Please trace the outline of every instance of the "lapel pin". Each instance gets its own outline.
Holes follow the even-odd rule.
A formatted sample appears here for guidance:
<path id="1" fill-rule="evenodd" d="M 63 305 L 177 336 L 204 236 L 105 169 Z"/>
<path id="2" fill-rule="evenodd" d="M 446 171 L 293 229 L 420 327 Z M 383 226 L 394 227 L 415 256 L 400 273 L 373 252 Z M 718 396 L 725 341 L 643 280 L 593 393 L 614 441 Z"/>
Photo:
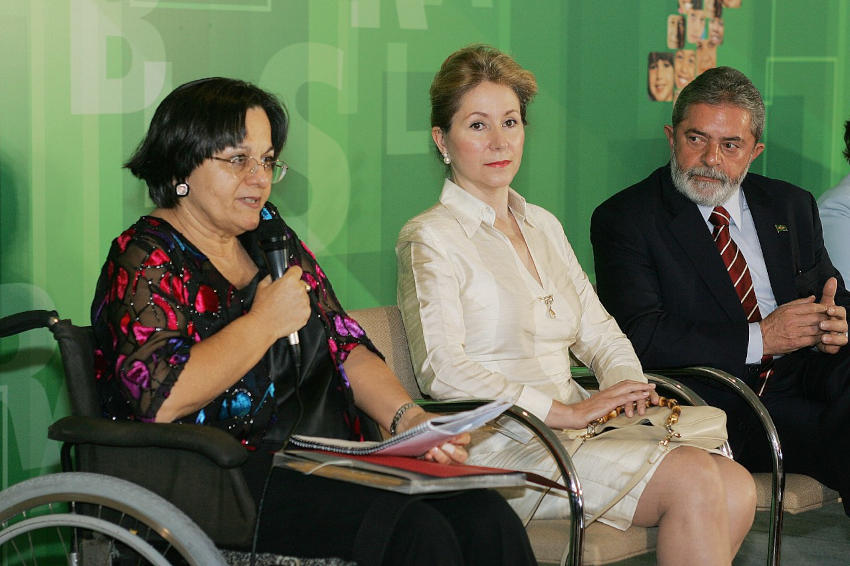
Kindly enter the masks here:
<path id="1" fill-rule="evenodd" d="M 775 224 L 775 228 L 778 234 L 779 233 L 783 232 L 787 232 L 789 231 L 787 226 L 783 224 Z"/>

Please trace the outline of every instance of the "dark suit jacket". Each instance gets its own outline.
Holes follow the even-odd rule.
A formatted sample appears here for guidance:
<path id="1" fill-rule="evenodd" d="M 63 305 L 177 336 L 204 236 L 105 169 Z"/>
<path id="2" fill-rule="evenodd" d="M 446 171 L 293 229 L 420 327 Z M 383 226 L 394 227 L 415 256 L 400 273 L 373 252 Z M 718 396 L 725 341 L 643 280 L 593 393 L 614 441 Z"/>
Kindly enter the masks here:
<path id="1" fill-rule="evenodd" d="M 598 293 L 602 301 L 629 337 L 645 368 L 665 368 L 692 365 L 706 365 L 722 369 L 742 378 L 746 375 L 747 323 L 737 295 L 698 208 L 673 186 L 669 165 L 657 169 L 647 178 L 613 196 L 598 207 L 592 216 L 591 229 Z M 749 173 L 742 185 L 759 238 L 774 295 L 778 304 L 809 295 L 820 297 L 825 281 L 835 275 L 840 283 L 835 303 L 848 307 L 850 297 L 823 244 L 820 223 L 815 200 L 811 194 L 791 184 Z"/>

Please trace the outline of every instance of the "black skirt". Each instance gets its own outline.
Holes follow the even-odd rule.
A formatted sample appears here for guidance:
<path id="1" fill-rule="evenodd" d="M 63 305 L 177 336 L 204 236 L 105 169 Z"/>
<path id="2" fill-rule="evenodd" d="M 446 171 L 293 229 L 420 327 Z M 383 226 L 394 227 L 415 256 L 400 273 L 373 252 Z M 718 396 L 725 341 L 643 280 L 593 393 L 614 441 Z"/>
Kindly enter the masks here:
<path id="1" fill-rule="evenodd" d="M 515 565 L 536 564 L 524 527 L 506 501 L 498 493 L 488 490 L 471 490 L 444 494 L 406 495 L 271 467 L 272 453 L 263 451 L 252 453 L 242 470 L 259 508 L 262 500 L 257 551 L 310 558 L 333 557 L 356 561 L 359 566 L 402 565 Z M 268 485 L 263 498 L 263 488 L 268 478 Z"/>

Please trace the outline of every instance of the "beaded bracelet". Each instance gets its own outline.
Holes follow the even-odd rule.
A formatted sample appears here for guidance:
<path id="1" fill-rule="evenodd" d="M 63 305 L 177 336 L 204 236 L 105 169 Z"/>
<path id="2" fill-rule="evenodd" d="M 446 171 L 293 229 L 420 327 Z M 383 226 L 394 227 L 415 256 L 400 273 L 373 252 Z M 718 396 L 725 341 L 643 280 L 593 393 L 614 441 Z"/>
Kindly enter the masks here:
<path id="1" fill-rule="evenodd" d="M 391 437 L 396 435 L 398 425 L 403 416 L 408 410 L 417 404 L 413 402 L 408 402 L 401 406 L 396 412 L 391 422 L 391 425 L 389 430 Z"/>

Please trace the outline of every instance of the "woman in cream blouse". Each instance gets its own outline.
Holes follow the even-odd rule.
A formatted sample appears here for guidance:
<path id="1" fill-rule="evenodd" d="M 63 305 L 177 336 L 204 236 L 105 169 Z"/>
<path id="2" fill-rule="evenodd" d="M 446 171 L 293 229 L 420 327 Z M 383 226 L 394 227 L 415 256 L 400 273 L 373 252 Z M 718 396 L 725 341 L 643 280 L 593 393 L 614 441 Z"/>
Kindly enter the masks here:
<path id="1" fill-rule="evenodd" d="M 632 346 L 600 302 L 574 254 L 558 220 L 542 208 L 528 203 L 510 187 L 522 159 L 527 105 L 537 91 L 534 76 L 505 54 L 488 46 L 471 46 L 449 55 L 431 85 L 432 137 L 451 177 L 444 183 L 439 203 L 408 222 L 401 231 L 396 249 L 399 269 L 398 298 L 419 383 L 424 392 L 439 399 L 504 398 L 524 407 L 555 429 L 579 429 L 620 405 L 629 413 L 642 412 L 645 399 L 658 403 L 653 385 L 647 383 Z M 755 507 L 755 489 L 749 473 L 729 458 L 690 447 L 680 447 L 667 454 L 637 486 L 602 516 L 602 521 L 623 530 L 632 524 L 659 527 L 658 564 L 729 564 L 751 525 Z M 584 491 L 587 516 L 592 516 L 622 490 L 656 445 L 648 441 L 608 450 L 598 442 L 581 449 L 574 459 Z M 557 477 L 554 463 L 538 442 L 491 429 L 474 436 L 469 461 L 474 464 L 510 467 Z M 569 514 L 566 497 L 527 491 L 524 497 L 510 501 L 521 517 L 563 517 Z M 602 391 L 591 396 L 571 379 L 569 351 L 595 371 Z"/>

